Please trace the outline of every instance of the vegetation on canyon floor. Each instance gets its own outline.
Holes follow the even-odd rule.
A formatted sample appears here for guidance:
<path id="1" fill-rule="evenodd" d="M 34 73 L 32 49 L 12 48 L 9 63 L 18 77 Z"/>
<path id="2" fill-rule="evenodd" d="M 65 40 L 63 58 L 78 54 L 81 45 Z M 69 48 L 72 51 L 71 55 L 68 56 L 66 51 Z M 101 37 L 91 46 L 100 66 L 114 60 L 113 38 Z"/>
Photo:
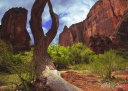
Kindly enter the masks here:
<path id="1" fill-rule="evenodd" d="M 78 70 L 82 72 L 82 73 L 98 75 L 99 76 L 103 79 L 111 80 L 115 76 L 111 74 L 117 71 L 126 69 L 128 66 L 128 61 L 127 54 L 128 56 L 128 51 L 126 51 L 122 53 L 122 50 L 111 50 L 102 54 L 96 54 L 89 48 L 85 45 L 81 43 L 77 43 L 72 46 L 64 47 L 59 45 L 55 45 L 51 44 L 48 49 L 48 53 L 56 67 L 61 71 L 66 70 Z M 28 91 L 31 85 L 30 83 L 34 82 L 35 78 L 34 67 L 32 61 L 33 52 L 32 50 L 28 52 L 22 52 L 17 54 L 13 54 L 12 49 L 12 47 L 9 47 L 10 45 L 3 43 L 5 42 L 0 42 L 0 67 L 1 71 L 0 80 L 0 86 L 12 86 L 12 89 L 16 89 L 13 87 L 15 87 L 18 89 L 23 89 L 26 91 Z"/>

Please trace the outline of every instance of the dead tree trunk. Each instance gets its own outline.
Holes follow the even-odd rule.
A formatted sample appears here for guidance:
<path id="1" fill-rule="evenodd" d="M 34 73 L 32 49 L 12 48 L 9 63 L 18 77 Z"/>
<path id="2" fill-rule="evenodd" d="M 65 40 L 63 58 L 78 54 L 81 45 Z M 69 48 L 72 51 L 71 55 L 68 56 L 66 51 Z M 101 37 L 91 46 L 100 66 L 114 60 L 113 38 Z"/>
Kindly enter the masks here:
<path id="1" fill-rule="evenodd" d="M 35 45 L 34 46 L 34 55 L 33 59 L 35 63 L 35 67 L 36 77 L 36 86 L 34 90 L 34 91 L 81 91 L 80 89 L 72 85 L 67 82 L 62 78 L 60 77 L 59 73 L 56 69 L 54 65 L 51 61 L 48 55 L 47 50 L 49 45 L 52 41 L 54 38 L 56 34 L 58 29 L 59 23 L 58 15 L 53 12 L 52 6 L 50 0 L 35 0 L 35 4 L 34 2 L 31 12 L 31 16 L 30 25 L 34 38 Z M 48 2 L 49 10 L 52 20 L 52 24 L 50 29 L 45 36 L 42 27 L 42 14 L 44 10 L 45 6 Z M 48 89 L 46 90 L 47 87 L 51 88 L 48 90 Z"/>

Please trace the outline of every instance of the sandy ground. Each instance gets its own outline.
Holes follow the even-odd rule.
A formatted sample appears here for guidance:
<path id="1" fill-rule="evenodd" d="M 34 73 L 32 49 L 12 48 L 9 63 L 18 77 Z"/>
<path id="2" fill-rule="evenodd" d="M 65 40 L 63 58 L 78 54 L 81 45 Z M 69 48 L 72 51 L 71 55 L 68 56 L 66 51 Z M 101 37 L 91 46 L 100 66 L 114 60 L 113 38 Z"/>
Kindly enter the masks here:
<path id="1" fill-rule="evenodd" d="M 93 75 L 88 75 L 75 72 L 71 71 L 67 71 L 69 72 L 62 73 L 62 77 L 69 82 L 74 85 L 80 88 L 85 91 L 128 91 L 128 84 L 116 84 L 118 85 L 114 84 L 114 86 L 113 86 L 108 83 L 102 83 L 100 82 L 100 78 Z M 121 78 L 126 79 L 128 78 L 128 74 L 118 75 L 120 74 L 116 75 L 116 77 L 123 77 Z"/>

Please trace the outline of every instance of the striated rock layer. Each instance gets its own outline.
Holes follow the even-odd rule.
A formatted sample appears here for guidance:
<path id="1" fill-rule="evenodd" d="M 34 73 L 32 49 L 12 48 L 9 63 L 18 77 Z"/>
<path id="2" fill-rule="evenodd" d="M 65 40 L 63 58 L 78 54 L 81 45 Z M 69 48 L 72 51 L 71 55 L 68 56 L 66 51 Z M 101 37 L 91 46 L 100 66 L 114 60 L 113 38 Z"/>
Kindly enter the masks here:
<path id="1" fill-rule="evenodd" d="M 1 39 L 7 42 L 11 43 L 14 50 L 14 51 L 18 51 L 29 50 L 30 48 L 29 44 L 30 45 L 29 41 L 30 43 L 30 37 L 26 29 L 27 15 L 28 11 L 26 9 L 19 7 L 21 8 L 12 8 L 5 13 L 3 17 L 1 23 L 2 21 L 2 25 L 0 27 L 0 39 Z"/>
<path id="2" fill-rule="evenodd" d="M 109 37 L 113 42 L 114 43 L 118 43 L 114 45 L 121 45 L 119 44 L 123 42 L 128 42 L 128 22 L 127 17 L 128 15 L 126 9 L 127 11 L 128 0 L 100 0 L 95 3 L 95 4 L 91 9 L 87 16 L 87 18 L 83 21 L 79 23 L 71 25 L 68 29 L 67 26 L 60 35 L 59 38 L 59 44 L 63 46 L 68 46 L 73 44 L 74 43 L 79 42 L 88 43 L 91 36 L 98 35 L 103 35 Z M 121 39 L 121 42 L 120 41 Z"/>

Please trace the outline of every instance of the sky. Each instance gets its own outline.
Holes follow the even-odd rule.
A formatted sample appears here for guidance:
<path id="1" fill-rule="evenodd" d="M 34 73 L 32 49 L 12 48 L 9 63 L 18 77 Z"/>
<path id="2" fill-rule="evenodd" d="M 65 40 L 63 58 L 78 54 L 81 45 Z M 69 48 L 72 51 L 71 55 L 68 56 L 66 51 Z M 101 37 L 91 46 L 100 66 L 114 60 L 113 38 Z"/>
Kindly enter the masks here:
<path id="1" fill-rule="evenodd" d="M 88 13 L 91 8 L 95 3 L 95 2 L 99 0 L 51 0 L 53 7 L 54 12 L 58 14 L 59 16 L 59 28 L 57 34 L 52 43 L 56 44 L 58 43 L 59 35 L 62 32 L 65 25 L 69 27 L 73 24 L 80 22 L 86 19 L 86 17 Z M 31 31 L 29 24 L 31 9 L 33 4 L 35 0 L 0 0 L 0 19 L 1 20 L 3 16 L 6 11 L 13 7 L 23 7 L 27 9 L 28 11 L 28 15 L 27 24 L 26 28 L 30 36 L 31 36 L 32 42 L 33 44 L 33 39 Z M 49 14 L 49 9 L 47 5 L 46 5 L 45 9 L 42 15 L 42 21 L 43 19 L 42 24 L 43 24 L 42 27 L 45 33 L 48 31 L 51 25 L 51 18 Z M 1 21 L 0 21 L 0 25 L 1 25 Z"/>

